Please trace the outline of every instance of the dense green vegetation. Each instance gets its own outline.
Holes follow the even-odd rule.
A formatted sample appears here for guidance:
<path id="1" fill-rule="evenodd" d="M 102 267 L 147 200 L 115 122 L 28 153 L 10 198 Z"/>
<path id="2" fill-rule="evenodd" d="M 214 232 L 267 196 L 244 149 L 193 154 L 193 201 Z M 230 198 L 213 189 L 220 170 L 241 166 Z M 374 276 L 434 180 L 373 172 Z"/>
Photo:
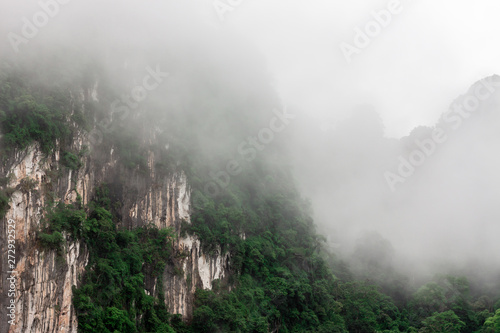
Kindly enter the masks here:
<path id="1" fill-rule="evenodd" d="M 72 123 L 88 129 L 84 115 L 83 107 L 71 102 L 71 95 L 69 86 L 63 84 L 55 85 L 47 85 L 49 78 L 40 76 L 15 67 L 8 67 L 4 64 L 0 70 L 0 130 L 3 135 L 0 147 L 3 157 L 14 148 L 24 149 L 34 142 L 38 142 L 43 152 L 47 154 L 53 151 L 58 143 L 60 147 L 70 140 L 72 133 Z"/>
<path id="2" fill-rule="evenodd" d="M 0 123 L 4 134 L 5 148 L 8 150 L 15 147 L 23 149 L 29 146 L 32 142 L 36 141 L 40 143 L 43 151 L 47 153 L 54 149 L 56 141 L 64 138 L 69 135 L 69 130 L 65 120 L 65 114 L 62 110 L 53 107 L 57 102 L 52 99 L 43 101 L 39 101 L 33 96 L 29 94 L 24 94 L 20 96 L 15 96 L 16 92 L 11 92 L 11 86 L 4 83 L 0 100 Z M 6 96 L 12 94 L 16 97 L 9 101 Z M 6 99 L 10 102 L 5 103 Z"/>
<path id="3" fill-rule="evenodd" d="M 316 235 L 308 207 L 295 190 L 288 173 L 260 165 L 241 175 L 218 196 L 212 197 L 201 191 L 201 186 L 194 182 L 193 201 L 194 211 L 191 225 L 186 226 L 186 230 L 199 236 L 206 251 L 215 251 L 220 246 L 232 254 L 234 274 L 230 282 L 238 287 L 228 293 L 218 281 L 214 291 L 198 291 L 197 296 L 197 307 L 194 313 L 193 326 L 196 332 L 266 332 L 279 330 L 281 332 L 483 332 L 485 320 L 492 315 L 493 303 L 485 297 L 470 296 L 468 280 L 464 277 L 440 276 L 411 294 L 405 278 L 385 267 L 382 259 L 373 258 L 374 247 L 359 250 L 357 254 L 365 266 L 372 260 L 372 283 L 357 282 L 347 268 L 338 266 L 338 262 L 330 259 L 321 249 L 321 239 Z M 342 281 L 334 276 L 332 268 L 336 271 L 342 270 Z M 380 281 L 385 285 L 383 289 L 398 300 L 381 293 Z M 392 282 L 392 286 L 383 283 L 384 279 Z M 375 237 L 375 245 L 382 242 Z M 327 262 L 334 262 L 329 268 Z"/>
<path id="4" fill-rule="evenodd" d="M 215 251 L 220 246 L 223 251 L 230 251 L 234 276 L 230 282 L 238 287 L 229 294 L 221 285 L 217 291 L 198 291 L 197 296 L 197 308 L 194 314 L 193 327 L 200 332 L 230 331 L 251 332 L 266 332 L 280 328 L 280 332 L 304 332 L 308 330 L 318 332 L 342 332 L 344 321 L 340 315 L 341 305 L 336 299 L 338 285 L 319 253 L 320 241 L 314 232 L 314 226 L 307 212 L 307 206 L 293 189 L 290 183 L 279 180 L 280 174 L 274 171 L 273 177 L 263 177 L 258 171 L 251 175 L 242 175 L 227 192 L 215 199 L 194 185 L 193 199 L 194 211 L 191 225 L 187 226 L 186 230 L 199 236 L 206 251 Z M 260 169 L 265 174 L 272 170 Z"/>
<path id="5" fill-rule="evenodd" d="M 82 166 L 82 162 L 80 160 L 79 156 L 76 155 L 71 152 L 66 152 L 62 153 L 62 158 L 61 163 L 65 166 L 72 170 L 76 170 L 80 168 Z"/>
<path id="6" fill-rule="evenodd" d="M 90 253 L 89 261 L 80 288 L 73 288 L 75 309 L 78 315 L 80 332 L 174 332 L 168 323 L 172 321 L 182 328 L 183 323 L 167 313 L 165 304 L 161 296 L 162 286 L 161 276 L 166 265 L 172 263 L 172 257 L 176 256 L 172 249 L 173 234 L 171 229 L 158 229 L 153 226 L 147 226 L 131 230 L 119 230 L 116 226 L 117 222 L 110 213 L 111 205 L 105 186 L 99 190 L 94 201 L 87 207 L 82 207 L 80 203 L 72 204 L 58 204 L 47 208 L 45 224 L 39 235 L 39 241 L 44 248 L 52 249 L 61 254 L 66 242 L 78 239 L 83 241 Z M 157 278 L 156 287 L 160 296 L 156 298 L 145 293 L 144 287 L 146 275 L 149 278 Z"/>
<path id="7" fill-rule="evenodd" d="M 7 147 L 12 147 L 25 148 L 35 140 L 39 142 L 44 152 L 48 152 L 54 149 L 56 140 L 63 138 L 69 134 L 64 117 L 64 113 L 58 111 L 54 112 L 46 104 L 39 103 L 33 96 L 27 94 L 15 98 L 3 114 L 2 125 L 5 136 L 4 140 Z"/>
<path id="8" fill-rule="evenodd" d="M 8 210 L 10 206 L 9 205 L 10 197 L 13 191 L 13 189 L 7 187 L 9 181 L 9 177 L 2 177 L 4 178 L 0 178 L 0 219 L 3 219 Z"/>
<path id="9" fill-rule="evenodd" d="M 3 219 L 9 207 L 9 198 L 4 191 L 0 190 L 0 219 Z"/>
<path id="10" fill-rule="evenodd" d="M 483 332 L 486 333 L 499 332 L 500 330 L 500 309 L 497 309 L 494 315 L 491 316 L 487 318 L 484 324 L 483 328 Z"/>

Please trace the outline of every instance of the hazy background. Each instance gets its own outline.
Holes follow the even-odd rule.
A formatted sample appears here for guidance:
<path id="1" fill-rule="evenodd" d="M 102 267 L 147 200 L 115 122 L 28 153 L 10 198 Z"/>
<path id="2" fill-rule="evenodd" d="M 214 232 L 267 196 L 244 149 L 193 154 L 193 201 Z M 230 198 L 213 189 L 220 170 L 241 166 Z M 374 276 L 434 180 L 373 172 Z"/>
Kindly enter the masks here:
<path id="1" fill-rule="evenodd" d="M 500 72 L 500 20 L 500 3 L 494 0 L 464 1 L 441 0 L 401 1 L 403 9 L 370 45 L 348 63 L 340 50 L 340 43 L 353 41 L 355 27 L 363 28 L 372 18 L 369 13 L 386 8 L 389 1 L 352 1 L 244 0 L 220 20 L 213 1 L 202 0 L 172 1 L 92 1 L 74 0 L 60 6 L 60 12 L 26 45 L 20 45 L 20 53 L 14 53 L 6 37 L 9 32 L 20 33 L 24 17 L 31 18 L 40 8 L 36 1 L 3 0 L 0 4 L 1 58 L 36 59 L 54 49 L 66 48 L 98 58 L 120 73 L 136 66 L 138 72 L 129 76 L 141 78 L 146 64 L 162 63 L 174 75 L 167 88 L 177 93 L 169 95 L 169 106 L 183 108 L 181 100 L 196 98 L 175 72 L 186 71 L 195 64 L 204 64 L 234 92 L 274 88 L 281 99 L 298 117 L 287 131 L 288 146 L 294 161 L 293 167 L 304 195 L 310 197 L 321 232 L 328 238 L 329 246 L 346 258 L 350 257 L 363 234 L 374 231 L 390 242 L 395 263 L 400 267 L 424 269 L 417 263 L 426 263 L 429 269 L 446 268 L 442 263 L 448 262 L 471 269 L 471 264 L 485 264 L 496 271 L 500 257 L 500 210 L 497 205 L 500 197 L 498 116 L 488 112 L 450 134 L 450 138 L 395 192 L 390 191 L 383 174 L 396 168 L 398 156 L 407 156 L 412 150 L 413 140 L 421 135 L 418 131 L 406 139 L 417 126 L 434 126 L 456 98 L 478 80 Z M 488 108 L 496 110 L 496 105 L 491 102 Z"/>
<path id="2" fill-rule="evenodd" d="M 125 1 L 120 2 L 105 0 L 100 2 L 72 0 L 61 6 L 61 12 L 47 24 L 30 44 L 55 31 L 65 37 L 80 40 L 82 33 L 96 40 L 105 40 L 106 36 L 126 40 L 135 39 L 130 34 L 142 35 L 141 31 L 149 29 L 150 33 L 140 39 L 149 44 L 159 36 L 176 35 L 179 40 L 197 36 L 201 42 L 205 33 L 232 33 L 256 46 L 264 58 L 274 79 L 274 85 L 288 105 L 298 106 L 320 122 L 320 128 L 324 121 L 331 125 L 346 117 L 358 103 L 367 103 L 375 105 L 384 122 L 386 135 L 390 137 L 403 137 L 418 125 L 433 125 L 452 100 L 477 80 L 500 71 L 498 61 L 500 50 L 496 38 L 500 32 L 500 23 L 497 18 L 500 11 L 500 3 L 491 0 L 465 1 L 444 0 L 437 2 L 429 0 L 414 1 L 400 0 L 402 10 L 372 43 L 348 64 L 343 56 L 339 46 L 342 41 L 352 43 L 355 27 L 362 27 L 372 19 L 370 12 L 386 8 L 389 1 L 340 1 L 318 0 L 311 2 L 295 0 L 242 0 L 224 15 L 224 21 L 220 20 L 212 0 L 175 1 L 171 0 L 143 2 Z M 20 32 L 23 17 L 30 17 L 41 9 L 35 0 L 19 2 L 4 0 L 0 5 L 3 31 Z M 2 52 L 10 53 L 10 45 L 2 43 Z M 69 26 L 77 26 L 81 29 L 76 36 Z M 159 20 L 163 25 L 162 30 L 156 29 Z M 75 13 L 82 15 L 75 21 Z"/>

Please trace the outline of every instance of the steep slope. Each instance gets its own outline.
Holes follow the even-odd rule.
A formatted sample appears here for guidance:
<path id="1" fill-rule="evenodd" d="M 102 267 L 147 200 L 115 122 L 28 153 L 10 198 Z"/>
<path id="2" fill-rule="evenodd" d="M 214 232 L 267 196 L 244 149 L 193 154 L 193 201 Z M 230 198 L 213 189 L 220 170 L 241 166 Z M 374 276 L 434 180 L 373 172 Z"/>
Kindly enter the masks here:
<path id="1" fill-rule="evenodd" d="M 13 298 L 16 315 L 13 326 L 2 319 L 0 326 L 1 332 L 75 332 L 77 328 L 76 314 L 72 304 L 72 286 L 79 285 L 90 256 L 84 243 L 64 233 L 65 243 L 62 257 L 55 251 L 42 249 L 37 233 L 42 229 L 46 206 L 53 202 L 75 203 L 78 199 L 85 205 L 91 202 L 97 188 L 102 184 L 107 184 L 114 189 L 113 200 L 121 203 L 117 213 L 121 218 L 121 227 L 136 228 L 151 224 L 159 228 L 173 227 L 177 236 L 175 246 L 176 252 L 188 254 L 174 264 L 182 273 L 174 272 L 174 267 L 167 267 L 163 275 L 164 296 L 169 312 L 181 314 L 185 319 L 191 316 L 196 287 L 210 289 L 212 280 L 221 279 L 228 274 L 229 257 L 220 253 L 205 255 L 196 236 L 180 237 L 182 220 L 189 223 L 191 210 L 190 203 L 191 188 L 183 171 L 159 172 L 154 168 L 158 162 L 153 151 L 146 152 L 147 160 L 146 171 L 124 167 L 114 147 L 105 144 L 94 146 L 88 133 L 72 123 L 71 141 L 57 145 L 48 155 L 36 141 L 21 149 L 4 150 L 0 178 L 7 179 L 2 188 L 10 193 L 9 207 L 2 218 L 2 231 L 0 241 L 2 253 L 6 255 L 8 248 L 7 224 L 16 225 L 15 242 L 15 268 L 9 268 L 7 257 L 2 255 L 0 262 L 2 275 L 0 284 L 2 295 L 7 294 L 9 271 L 15 271 L 15 298 L 2 297 L 0 315 L 7 319 L 9 301 Z M 91 97 L 92 102 L 98 103 L 98 93 L 89 89 L 78 94 L 87 98 L 70 100 L 72 104 L 86 104 Z M 69 166 L 65 158 L 69 152 L 80 152 L 78 166 Z M 156 281 L 147 281 L 145 288 L 147 293 L 155 294 Z"/>

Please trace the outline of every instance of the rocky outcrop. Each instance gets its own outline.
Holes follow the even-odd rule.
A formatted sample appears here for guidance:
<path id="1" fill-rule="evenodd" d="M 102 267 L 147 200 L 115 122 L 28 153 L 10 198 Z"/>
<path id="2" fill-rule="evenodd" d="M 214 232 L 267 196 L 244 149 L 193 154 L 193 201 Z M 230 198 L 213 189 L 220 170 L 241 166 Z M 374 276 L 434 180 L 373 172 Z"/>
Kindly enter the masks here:
<path id="1" fill-rule="evenodd" d="M 180 314 L 185 318 L 190 319 L 193 311 L 194 295 L 197 288 L 212 289 L 212 282 L 215 280 L 221 280 L 227 277 L 227 273 L 229 270 L 230 260 L 228 253 L 224 255 L 219 250 L 212 256 L 206 255 L 202 252 L 199 240 L 191 236 L 179 240 L 178 245 L 180 250 L 187 254 L 186 258 L 180 263 L 182 268 L 181 274 L 176 274 L 171 267 L 167 267 L 163 277 L 163 283 L 165 294 L 165 298 L 170 313 Z"/>
<path id="2" fill-rule="evenodd" d="M 81 243 L 68 243 L 62 258 L 57 256 L 55 251 L 47 252 L 39 250 L 36 241 L 36 233 L 40 226 L 43 214 L 43 209 L 48 199 L 47 192 L 54 180 L 49 177 L 51 165 L 57 164 L 58 154 L 51 158 L 45 158 L 38 146 L 32 146 L 27 151 L 17 153 L 11 166 L 6 170 L 11 176 L 7 186 L 16 190 L 11 195 L 10 208 L 2 222 L 3 227 L 1 232 L 2 256 L 0 263 L 2 274 L 1 286 L 2 292 L 1 312 L 2 318 L 0 329 L 4 332 L 76 332 L 77 326 L 75 314 L 72 307 L 72 286 L 77 284 L 77 279 L 83 272 L 88 259 L 88 254 Z M 7 251 L 6 245 L 7 241 L 6 225 L 9 220 L 15 222 L 16 230 L 15 236 L 16 263 L 15 267 L 7 269 L 6 255 Z M 2 319 L 8 317 L 4 310 L 12 298 L 16 307 L 12 325 Z M 16 292 L 14 297 L 7 297 L 6 278 L 11 275 L 15 277 Z M 58 180 L 71 182 L 71 172 Z M 5 271 L 14 271 L 14 274 L 6 274 Z"/>
<path id="3" fill-rule="evenodd" d="M 44 156 L 37 144 L 22 152 L 18 152 L 0 170 L 0 176 L 10 174 L 8 188 L 16 188 L 11 197 L 10 207 L 5 218 L 1 220 L 0 244 L 2 256 L 0 260 L 1 277 L 0 286 L 2 297 L 0 301 L 0 332 L 77 332 L 77 320 L 72 304 L 72 286 L 77 285 L 88 261 L 88 253 L 83 243 L 67 241 L 63 257 L 58 257 L 54 251 L 42 251 L 36 243 L 36 233 L 43 220 L 44 208 L 50 197 L 68 203 L 74 202 L 79 194 L 84 204 L 90 202 L 97 186 L 103 183 L 108 183 L 115 199 L 122 203 L 119 214 L 122 218 L 120 228 L 135 228 L 151 222 L 160 228 L 173 227 L 177 233 L 176 251 L 186 254 L 176 262 L 175 267 L 167 266 L 163 275 L 163 287 L 169 312 L 179 314 L 188 320 L 192 315 L 195 288 L 212 288 L 212 280 L 227 278 L 230 263 L 228 254 L 218 252 L 213 255 L 204 254 L 197 238 L 192 236 L 180 237 L 182 221 L 190 223 L 190 189 L 185 172 L 177 170 L 165 175 L 155 171 L 155 155 L 150 151 L 148 162 L 148 172 L 139 172 L 122 167 L 112 147 L 102 146 L 92 148 L 91 152 L 83 157 L 83 166 L 76 171 L 63 167 L 60 162 L 61 151 L 57 151 L 50 156 Z M 10 219 L 16 222 L 16 265 L 14 269 L 16 278 L 16 294 L 14 300 L 16 317 L 12 326 L 6 321 L 10 299 L 7 297 L 9 270 L 7 263 L 7 223 Z M 74 137 L 74 141 L 69 149 L 82 152 L 90 144 L 86 134 L 78 132 Z M 152 281 L 145 286 L 146 292 L 155 294 L 156 281 Z"/>

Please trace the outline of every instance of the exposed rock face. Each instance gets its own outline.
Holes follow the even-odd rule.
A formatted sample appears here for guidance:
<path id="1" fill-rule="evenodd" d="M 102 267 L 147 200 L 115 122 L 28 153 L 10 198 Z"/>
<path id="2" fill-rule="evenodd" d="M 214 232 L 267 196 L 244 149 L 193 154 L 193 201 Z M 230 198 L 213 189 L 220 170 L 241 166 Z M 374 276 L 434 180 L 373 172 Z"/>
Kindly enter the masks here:
<path id="1" fill-rule="evenodd" d="M 1 313 L 2 317 L 0 328 L 2 332 L 75 332 L 77 328 L 76 318 L 72 305 L 72 286 L 77 284 L 77 278 L 83 271 L 88 259 L 88 254 L 80 243 L 68 243 L 63 258 L 57 258 L 55 251 L 47 252 L 41 252 L 36 244 L 36 231 L 40 224 L 43 214 L 43 208 L 47 200 L 45 193 L 46 187 L 50 187 L 52 180 L 48 178 L 47 174 L 53 163 L 58 161 L 58 153 L 52 158 L 45 158 L 37 145 L 33 146 L 25 152 L 17 154 L 8 170 L 12 175 L 8 186 L 17 190 L 11 196 L 10 208 L 2 222 L 3 227 L 0 236 L 2 247 L 2 257 L 0 261 L 2 276 L 0 284 L 2 290 Z M 4 310 L 11 299 L 7 297 L 6 278 L 11 275 L 4 272 L 12 270 L 7 266 L 6 256 L 7 250 L 6 244 L 7 240 L 6 229 L 8 219 L 15 221 L 16 229 L 16 265 L 14 269 L 16 278 L 15 315 L 14 324 L 9 327 L 9 323 L 3 319 L 8 318 Z M 60 181 L 71 181 L 71 174 L 61 176 Z M 30 188 L 23 186 L 27 179 L 32 181 Z"/>
<path id="2" fill-rule="evenodd" d="M 178 245 L 180 250 L 189 255 L 180 263 L 181 265 L 183 274 L 177 275 L 173 272 L 171 267 L 167 267 L 163 278 L 163 282 L 165 293 L 165 299 L 171 313 L 180 314 L 185 318 L 191 318 L 193 308 L 194 294 L 197 288 L 212 289 L 212 282 L 217 279 L 224 279 L 227 275 L 229 268 L 229 254 L 221 255 L 219 250 L 215 256 L 208 256 L 204 254 L 201 249 L 199 240 L 191 236 L 179 240 Z"/>
<path id="3" fill-rule="evenodd" d="M 122 203 L 121 212 L 122 221 L 119 227 L 132 228 L 152 223 L 160 228 L 173 227 L 178 234 L 177 251 L 188 254 L 173 267 L 167 266 L 163 276 L 165 299 L 170 312 L 180 314 L 187 319 L 191 318 L 195 288 L 211 289 L 213 280 L 227 277 L 229 269 L 229 256 L 219 252 L 212 256 L 203 255 L 199 240 L 192 236 L 180 237 L 181 221 L 190 222 L 190 190 L 185 173 L 180 170 L 163 176 L 155 171 L 155 155 L 150 153 L 147 174 L 127 169 L 121 166 L 112 147 L 100 146 L 94 148 L 83 160 L 83 166 L 77 171 L 62 167 L 59 162 L 61 152 L 56 152 L 47 158 L 36 144 L 24 152 L 18 152 L 0 171 L 0 176 L 12 174 L 8 187 L 15 188 L 6 217 L 1 221 L 0 244 L 1 250 L 0 267 L 1 271 L 0 332 L 77 332 L 77 319 L 72 304 L 72 286 L 77 285 L 88 261 L 88 252 L 83 243 L 67 241 L 62 260 L 54 251 L 41 251 L 36 242 L 36 232 L 43 218 L 43 209 L 51 192 L 57 200 L 73 203 L 79 193 L 84 204 L 91 201 L 96 187 L 103 183 L 109 184 L 116 199 Z M 8 289 L 7 242 L 7 222 L 11 218 L 16 224 L 16 270 L 15 323 L 8 325 L 7 308 L 10 300 L 7 296 Z M 77 133 L 70 149 L 77 151 L 90 144 L 85 134 Z M 155 281 L 146 281 L 145 291 L 155 295 Z"/>

